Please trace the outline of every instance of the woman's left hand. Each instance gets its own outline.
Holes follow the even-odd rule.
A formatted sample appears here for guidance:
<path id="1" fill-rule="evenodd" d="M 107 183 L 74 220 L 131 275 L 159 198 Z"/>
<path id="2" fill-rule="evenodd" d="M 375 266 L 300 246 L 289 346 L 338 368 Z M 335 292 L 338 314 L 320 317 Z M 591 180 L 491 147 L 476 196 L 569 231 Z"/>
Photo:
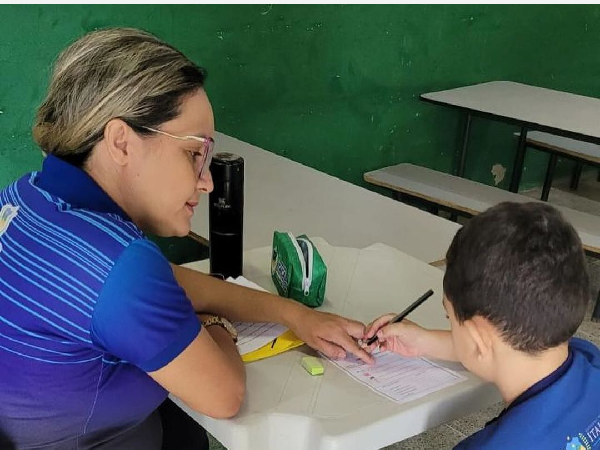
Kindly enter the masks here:
<path id="1" fill-rule="evenodd" d="M 373 357 L 358 345 L 357 340 L 363 339 L 366 330 L 364 324 L 360 322 L 329 313 L 321 312 L 304 307 L 300 307 L 295 312 L 288 325 L 296 335 L 308 345 L 334 359 L 344 359 L 349 352 L 369 364 L 374 364 Z"/>

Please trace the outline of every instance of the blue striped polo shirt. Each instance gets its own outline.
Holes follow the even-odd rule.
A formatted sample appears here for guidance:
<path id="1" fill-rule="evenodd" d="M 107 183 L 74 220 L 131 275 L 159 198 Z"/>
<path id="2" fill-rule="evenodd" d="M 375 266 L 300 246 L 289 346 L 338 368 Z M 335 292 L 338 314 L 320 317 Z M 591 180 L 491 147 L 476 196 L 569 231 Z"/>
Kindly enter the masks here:
<path id="1" fill-rule="evenodd" d="M 200 332 L 200 325 L 189 300 L 177 282 L 167 261 L 156 246 L 146 238 L 121 209 L 85 172 L 53 156 L 44 159 L 42 171 L 27 174 L 0 192 L 0 429 L 20 448 L 84 449 L 98 443 L 94 436 L 100 436 L 106 442 L 138 426 L 165 400 L 168 393 L 146 373 L 162 368 L 184 350 Z"/>

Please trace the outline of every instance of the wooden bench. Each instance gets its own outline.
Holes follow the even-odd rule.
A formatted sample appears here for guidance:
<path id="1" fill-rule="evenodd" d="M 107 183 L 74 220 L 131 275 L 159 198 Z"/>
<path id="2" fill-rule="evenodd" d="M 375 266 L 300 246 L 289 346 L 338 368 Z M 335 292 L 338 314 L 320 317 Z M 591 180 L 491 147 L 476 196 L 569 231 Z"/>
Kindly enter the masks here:
<path id="1" fill-rule="evenodd" d="M 537 131 L 527 132 L 526 146 L 541 151 L 546 152 L 550 154 L 545 180 L 542 191 L 541 200 L 547 201 L 552 183 L 554 171 L 558 157 L 568 158 L 577 162 L 571 181 L 571 189 L 576 190 L 578 185 L 579 180 L 584 163 L 600 167 L 600 145 Z M 516 137 L 520 136 L 520 133 L 515 133 Z"/>
<path id="2" fill-rule="evenodd" d="M 418 198 L 436 205 L 440 205 L 470 216 L 477 215 L 492 206 L 505 201 L 524 203 L 538 200 L 455 176 L 411 164 L 399 164 L 364 174 L 364 179 L 369 183 L 390 189 L 397 193 L 397 198 L 405 195 Z M 580 237 L 585 250 L 600 257 L 600 217 L 559 206 L 555 206 L 573 225 Z M 600 297 L 593 315 L 594 319 L 600 319 Z"/>

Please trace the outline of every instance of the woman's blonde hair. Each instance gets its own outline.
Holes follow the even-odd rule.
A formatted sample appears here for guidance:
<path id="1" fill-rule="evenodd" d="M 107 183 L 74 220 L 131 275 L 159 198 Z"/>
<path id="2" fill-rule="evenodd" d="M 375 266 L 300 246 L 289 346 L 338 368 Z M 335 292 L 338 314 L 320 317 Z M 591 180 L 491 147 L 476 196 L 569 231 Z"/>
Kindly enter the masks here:
<path id="1" fill-rule="evenodd" d="M 121 118 L 140 133 L 144 133 L 142 126 L 155 127 L 178 116 L 183 96 L 203 87 L 206 72 L 192 62 L 180 52 L 147 32 L 129 28 L 110 28 L 92 32 L 79 39 L 61 53 L 55 64 L 47 96 L 38 110 L 33 130 L 34 139 L 44 152 L 58 156 L 78 166 L 83 165 L 95 144 L 102 139 L 105 126 L 112 118 Z"/>

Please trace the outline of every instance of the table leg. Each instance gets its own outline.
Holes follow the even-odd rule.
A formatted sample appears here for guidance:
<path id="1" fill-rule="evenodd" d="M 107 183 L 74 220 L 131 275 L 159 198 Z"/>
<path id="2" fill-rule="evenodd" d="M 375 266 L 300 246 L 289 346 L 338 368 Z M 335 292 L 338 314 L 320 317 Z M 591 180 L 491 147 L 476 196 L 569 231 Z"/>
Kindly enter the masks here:
<path id="1" fill-rule="evenodd" d="M 464 174 L 468 145 L 472 116 L 469 112 L 467 114 L 463 130 L 463 140 L 459 158 L 459 164 L 456 173 L 457 176 L 462 177 L 464 176 Z"/>
<path id="2" fill-rule="evenodd" d="M 556 154 L 550 153 L 550 158 L 548 163 L 546 175 L 542 191 L 541 200 L 547 202 L 553 179 L 553 175 L 558 158 Z"/>
<path id="3" fill-rule="evenodd" d="M 577 190 L 579 183 L 580 178 L 583 168 L 583 163 L 579 161 L 577 161 L 572 175 L 570 187 L 571 190 Z"/>
<path id="4" fill-rule="evenodd" d="M 520 133 L 518 145 L 513 166 L 513 171 L 510 184 L 509 190 L 512 192 L 518 192 L 520 182 L 523 169 L 524 160 L 526 148 L 527 131 L 527 127 L 522 127 Z"/>

